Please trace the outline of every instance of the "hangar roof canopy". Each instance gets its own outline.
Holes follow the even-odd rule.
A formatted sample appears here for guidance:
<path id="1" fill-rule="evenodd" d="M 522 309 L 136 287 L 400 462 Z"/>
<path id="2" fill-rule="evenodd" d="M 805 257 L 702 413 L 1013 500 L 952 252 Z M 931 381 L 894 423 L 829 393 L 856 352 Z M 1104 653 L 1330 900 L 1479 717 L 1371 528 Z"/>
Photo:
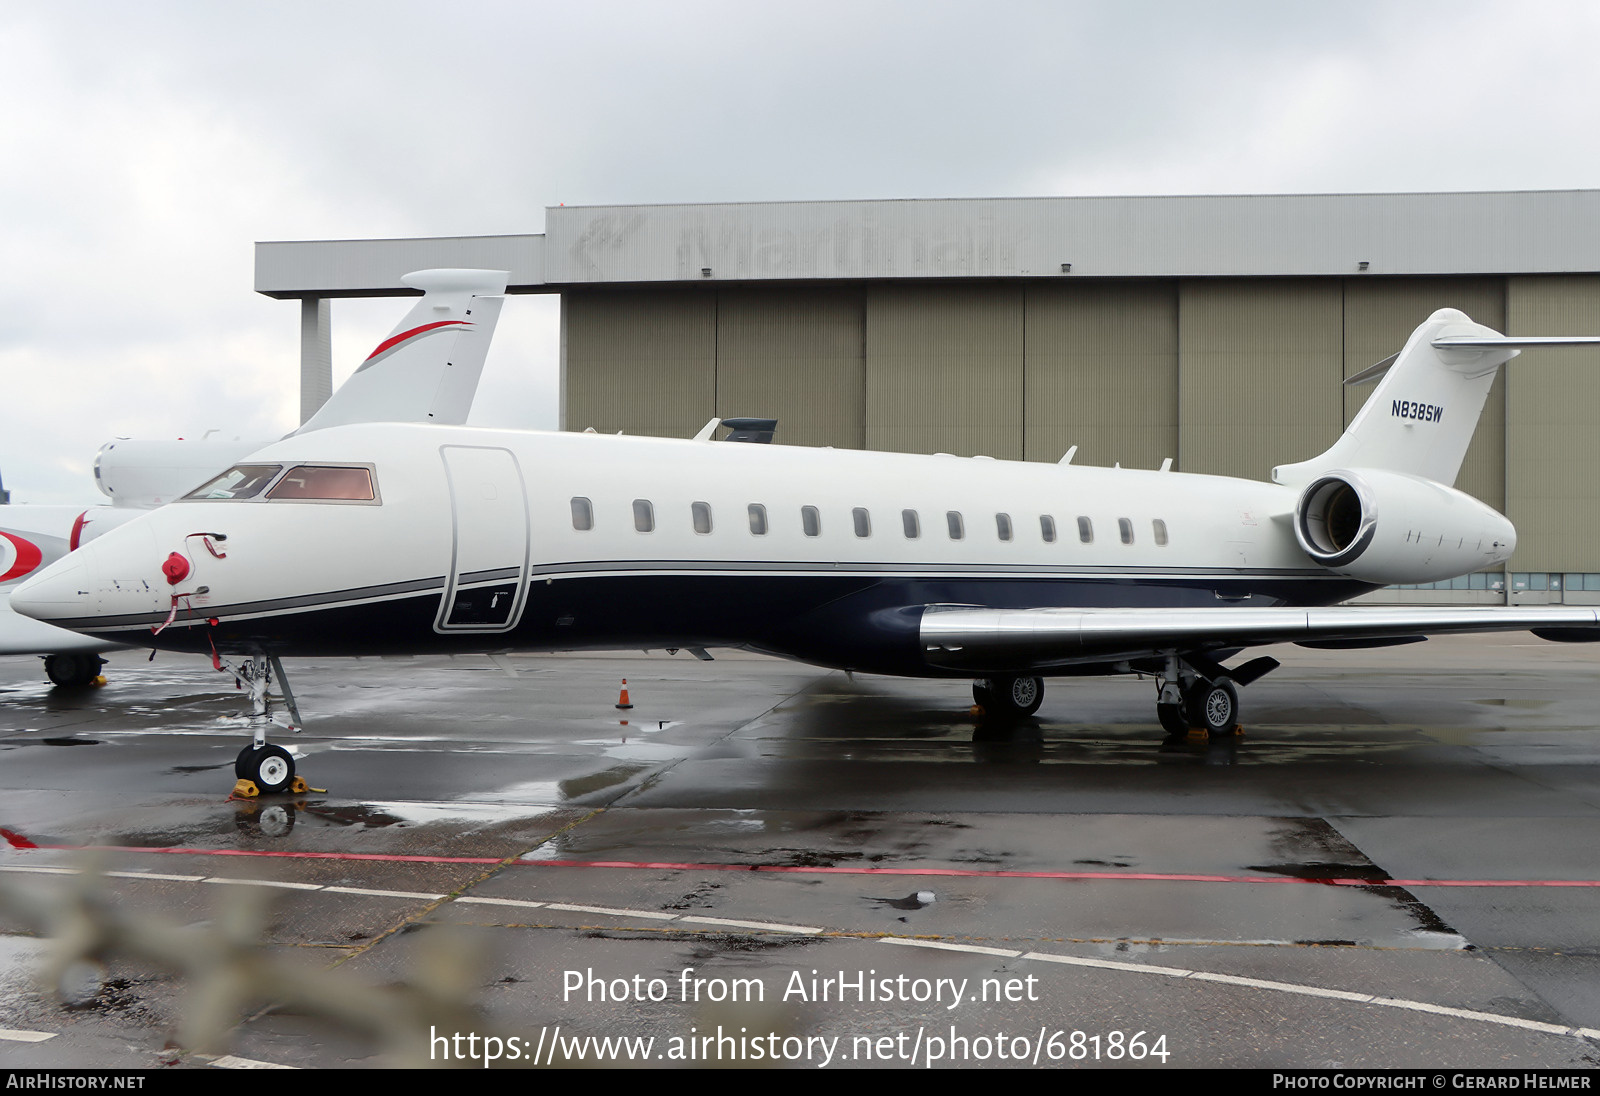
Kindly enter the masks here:
<path id="1" fill-rule="evenodd" d="M 256 290 L 278 298 L 402 294 L 401 274 L 429 267 L 475 267 L 510 270 L 509 292 L 552 292 L 583 285 L 667 283 L 1093 277 L 1206 277 L 1567 273 L 1600 271 L 1600 190 L 1455 193 L 1023 198 L 549 207 L 544 234 L 333 241 L 275 241 L 256 244 Z"/>

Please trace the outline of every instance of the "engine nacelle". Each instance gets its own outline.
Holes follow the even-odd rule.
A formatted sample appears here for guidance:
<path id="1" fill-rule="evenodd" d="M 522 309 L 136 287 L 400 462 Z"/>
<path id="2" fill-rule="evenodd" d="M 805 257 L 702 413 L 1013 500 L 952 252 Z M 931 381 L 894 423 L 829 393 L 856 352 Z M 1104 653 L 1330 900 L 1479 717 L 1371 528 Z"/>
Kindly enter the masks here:
<path id="1" fill-rule="evenodd" d="M 1302 493 L 1294 514 L 1294 530 L 1299 545 L 1312 559 L 1340 574 L 1381 585 L 1432 582 L 1491 567 L 1509 558 L 1516 544 L 1515 528 L 1504 516 L 1482 502 L 1452 488 L 1418 477 L 1379 468 L 1329 471 L 1313 480 Z"/>
<path id="2" fill-rule="evenodd" d="M 94 475 L 98 488 L 120 506 L 151 508 L 175 500 L 268 442 L 261 440 L 160 440 L 118 439 L 103 445 L 95 460 Z"/>

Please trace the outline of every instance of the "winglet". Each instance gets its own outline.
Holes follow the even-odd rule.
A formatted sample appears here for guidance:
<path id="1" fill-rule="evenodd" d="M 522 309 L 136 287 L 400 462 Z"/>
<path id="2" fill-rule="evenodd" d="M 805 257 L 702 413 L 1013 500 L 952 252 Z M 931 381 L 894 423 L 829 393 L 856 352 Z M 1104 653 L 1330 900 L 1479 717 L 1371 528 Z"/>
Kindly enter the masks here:
<path id="1" fill-rule="evenodd" d="M 431 269 L 404 275 L 401 283 L 423 291 L 423 296 L 388 337 L 377 346 L 355 372 L 295 434 L 355 422 L 426 422 L 458 426 L 467 419 L 504 298 L 509 272 L 466 269 Z"/>

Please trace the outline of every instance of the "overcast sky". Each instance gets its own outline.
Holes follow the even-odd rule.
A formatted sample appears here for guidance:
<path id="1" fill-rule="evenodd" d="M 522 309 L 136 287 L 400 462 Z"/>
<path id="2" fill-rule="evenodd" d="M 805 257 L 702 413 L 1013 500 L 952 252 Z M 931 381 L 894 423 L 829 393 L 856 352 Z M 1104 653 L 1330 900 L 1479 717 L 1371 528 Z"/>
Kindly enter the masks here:
<path id="1" fill-rule="evenodd" d="M 88 470 L 99 444 L 115 436 L 182 437 L 219 427 L 230 436 L 273 438 L 296 425 L 299 308 L 252 292 L 255 240 L 541 232 L 545 206 L 619 203 L 1063 195 L 1600 188 L 1600 6 L 1592 3 L 871 3 L 314 3 L 0 2 L 0 381 L 0 474 L 16 501 L 98 503 Z M 509 299 L 471 421 L 495 425 L 553 427 L 557 322 L 553 298 Z M 336 384 L 403 315 L 408 301 L 334 301 Z"/>

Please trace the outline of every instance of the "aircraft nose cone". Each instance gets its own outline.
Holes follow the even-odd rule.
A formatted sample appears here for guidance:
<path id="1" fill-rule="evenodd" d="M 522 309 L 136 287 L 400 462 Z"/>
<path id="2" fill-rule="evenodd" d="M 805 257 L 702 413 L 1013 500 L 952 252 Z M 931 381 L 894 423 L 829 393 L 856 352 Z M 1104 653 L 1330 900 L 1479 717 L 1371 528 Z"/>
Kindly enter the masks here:
<path id="1" fill-rule="evenodd" d="M 87 560 L 74 554 L 59 560 L 40 571 L 13 590 L 10 597 L 10 608 L 23 615 L 46 622 L 92 615 L 96 600 L 94 580 Z"/>

